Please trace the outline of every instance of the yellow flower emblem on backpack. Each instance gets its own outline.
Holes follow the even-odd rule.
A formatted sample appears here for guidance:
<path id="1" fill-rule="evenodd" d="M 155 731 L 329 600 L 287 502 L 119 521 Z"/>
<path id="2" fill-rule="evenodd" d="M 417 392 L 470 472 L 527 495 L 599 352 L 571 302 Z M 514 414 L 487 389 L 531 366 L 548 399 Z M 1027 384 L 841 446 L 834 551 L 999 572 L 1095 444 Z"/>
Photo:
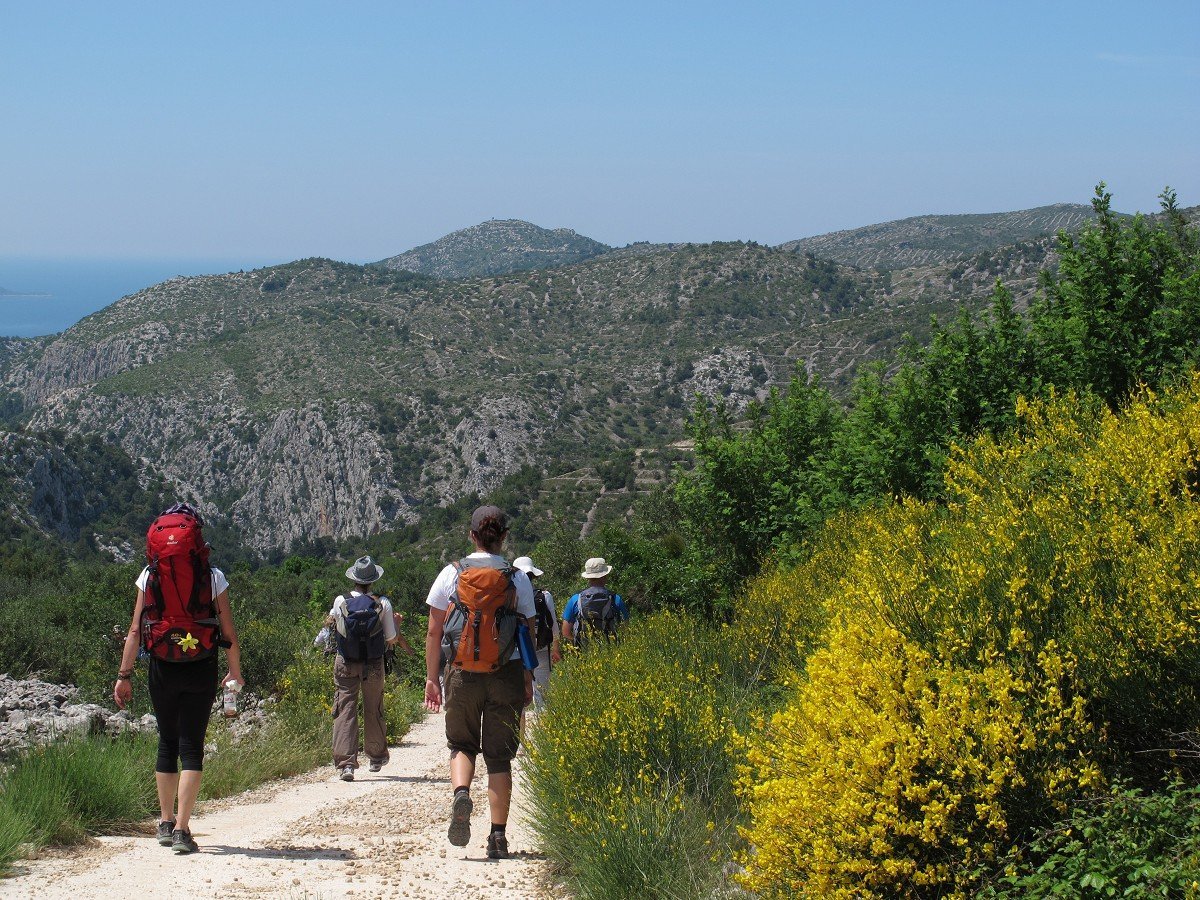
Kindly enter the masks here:
<path id="1" fill-rule="evenodd" d="M 192 652 L 199 646 L 199 642 L 189 631 L 185 636 L 178 639 L 178 643 L 181 649 L 186 653 Z"/>

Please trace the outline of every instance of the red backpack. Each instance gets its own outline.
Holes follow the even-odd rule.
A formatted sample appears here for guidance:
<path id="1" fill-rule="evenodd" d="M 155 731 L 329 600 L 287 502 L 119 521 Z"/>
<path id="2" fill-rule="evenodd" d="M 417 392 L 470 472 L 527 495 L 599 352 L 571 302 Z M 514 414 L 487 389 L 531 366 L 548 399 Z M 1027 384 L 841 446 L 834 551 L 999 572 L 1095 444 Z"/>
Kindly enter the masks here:
<path id="1" fill-rule="evenodd" d="M 175 662 L 200 660 L 214 654 L 220 642 L 219 624 L 213 599 L 208 547 L 203 540 L 201 518 L 191 507 L 181 504 L 167 510 L 152 523 L 147 533 L 146 554 L 149 565 L 141 625 L 143 645 L 148 653 L 161 660 Z"/>

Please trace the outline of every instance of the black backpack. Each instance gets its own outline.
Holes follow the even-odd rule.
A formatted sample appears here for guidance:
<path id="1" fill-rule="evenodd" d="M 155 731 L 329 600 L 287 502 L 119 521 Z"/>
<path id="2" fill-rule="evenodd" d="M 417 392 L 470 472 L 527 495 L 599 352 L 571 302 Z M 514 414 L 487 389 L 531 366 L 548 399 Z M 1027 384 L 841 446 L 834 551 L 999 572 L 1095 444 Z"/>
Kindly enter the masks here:
<path id="1" fill-rule="evenodd" d="M 592 635 L 601 635 L 607 640 L 616 640 L 619 615 L 615 601 L 616 595 L 604 587 L 594 586 L 586 589 L 579 594 L 577 625 L 573 632 L 573 642 L 578 647 L 584 647 Z"/>
<path id="2" fill-rule="evenodd" d="M 545 590 L 540 589 L 535 592 L 534 598 L 536 611 L 535 626 L 535 646 L 538 651 L 550 647 L 553 641 L 554 617 L 550 609 Z"/>
<path id="3" fill-rule="evenodd" d="M 384 656 L 386 645 L 382 615 L 383 609 L 379 600 L 368 594 L 347 596 L 345 613 L 343 618 L 346 635 L 337 632 L 337 650 L 345 660 L 352 661 L 376 660 Z"/>

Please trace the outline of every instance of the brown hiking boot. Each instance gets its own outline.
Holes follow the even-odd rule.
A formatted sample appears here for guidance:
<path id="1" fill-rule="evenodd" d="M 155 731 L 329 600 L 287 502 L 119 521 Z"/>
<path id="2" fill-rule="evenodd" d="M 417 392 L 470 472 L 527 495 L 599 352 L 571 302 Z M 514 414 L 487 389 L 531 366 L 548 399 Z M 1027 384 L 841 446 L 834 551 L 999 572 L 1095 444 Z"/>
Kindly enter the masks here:
<path id="1" fill-rule="evenodd" d="M 500 832 L 493 832 L 489 834 L 487 845 L 487 857 L 490 859 L 505 859 L 509 858 L 508 846 L 505 834 Z"/>
<path id="2" fill-rule="evenodd" d="M 453 846 L 466 847 L 470 839 L 470 819 L 473 809 L 473 803 L 467 791 L 456 791 L 452 802 L 451 817 L 448 832 L 448 839 Z"/>

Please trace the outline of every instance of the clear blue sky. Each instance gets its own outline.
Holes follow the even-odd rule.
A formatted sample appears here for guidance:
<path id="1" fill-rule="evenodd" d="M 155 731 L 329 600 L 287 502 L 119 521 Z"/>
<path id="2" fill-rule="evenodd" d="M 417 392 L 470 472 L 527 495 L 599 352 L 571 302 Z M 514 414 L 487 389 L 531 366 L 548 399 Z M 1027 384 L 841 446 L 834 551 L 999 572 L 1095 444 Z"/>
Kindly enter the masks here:
<path id="1" fill-rule="evenodd" d="M 547 227 L 567 227 L 614 245 L 635 241 L 744 239 L 770 243 L 924 213 L 990 212 L 1089 199 L 1096 181 L 1107 180 L 1119 210 L 1153 210 L 1163 185 L 1173 185 L 1185 206 L 1200 203 L 1200 1 L 1163 2 L 727 3 L 588 2 L 256 3 L 85 3 L 0 0 L 0 256 L 300 258 L 314 254 L 359 262 L 381 258 L 489 218 L 523 218 Z"/>

